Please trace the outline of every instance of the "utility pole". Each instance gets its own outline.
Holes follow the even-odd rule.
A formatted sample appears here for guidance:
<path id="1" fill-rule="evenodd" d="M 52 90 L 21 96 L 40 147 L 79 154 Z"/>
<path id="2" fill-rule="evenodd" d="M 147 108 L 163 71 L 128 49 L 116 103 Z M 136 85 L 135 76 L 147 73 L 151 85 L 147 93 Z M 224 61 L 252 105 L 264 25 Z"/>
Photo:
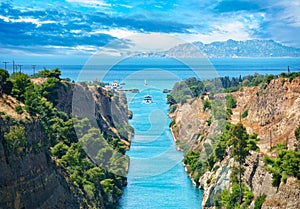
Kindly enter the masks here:
<path id="1" fill-rule="evenodd" d="M 15 61 L 13 60 L 12 69 L 14 74 L 15 70 Z"/>
<path id="2" fill-rule="evenodd" d="M 4 63 L 5 69 L 6 71 L 7 69 L 7 63 L 10 63 L 6 61 L 2 62 Z"/>
<path id="3" fill-rule="evenodd" d="M 20 71 L 21 74 L 22 72 L 22 66 L 24 65 L 19 65 Z"/>
<path id="4" fill-rule="evenodd" d="M 290 67 L 288 65 L 288 74 L 290 74 Z"/>
<path id="5" fill-rule="evenodd" d="M 35 74 L 36 65 L 32 65 L 33 71 L 33 77 Z"/>

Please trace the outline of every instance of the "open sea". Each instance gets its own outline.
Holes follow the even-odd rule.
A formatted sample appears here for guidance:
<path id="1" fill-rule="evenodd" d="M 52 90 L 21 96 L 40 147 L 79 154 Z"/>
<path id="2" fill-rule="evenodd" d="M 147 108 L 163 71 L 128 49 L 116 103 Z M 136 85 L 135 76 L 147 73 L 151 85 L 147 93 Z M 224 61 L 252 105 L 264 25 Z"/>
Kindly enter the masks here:
<path id="1" fill-rule="evenodd" d="M 108 61 L 100 59 L 96 61 L 89 61 L 84 65 L 36 65 L 36 71 L 43 69 L 43 68 L 52 69 L 57 67 L 61 69 L 63 78 L 69 78 L 75 81 L 83 81 L 94 80 L 95 78 L 109 82 L 116 80 L 121 81 L 138 72 L 146 70 L 154 72 L 153 76 L 157 75 L 157 71 L 164 71 L 175 76 L 177 80 L 180 80 L 195 76 L 201 79 L 209 79 L 218 76 L 224 76 L 237 77 L 256 73 L 265 74 L 277 74 L 287 71 L 289 65 L 291 72 L 300 71 L 300 57 L 298 58 L 233 58 L 193 59 L 154 58 L 132 58 L 120 60 L 112 60 Z M 32 66 L 24 64 L 21 70 L 28 74 L 33 74 Z M 11 71 L 10 66 L 6 68 Z"/>
<path id="2" fill-rule="evenodd" d="M 101 80 L 107 83 L 112 82 L 115 80 L 122 84 L 123 89 L 129 89 L 136 88 L 141 91 L 138 93 L 127 93 L 129 107 L 133 112 L 133 118 L 130 122 L 135 130 L 135 135 L 132 141 L 131 149 L 126 153 L 131 157 L 128 178 L 128 186 L 124 189 L 124 193 L 119 203 L 119 209 L 154 209 L 161 208 L 166 209 L 170 208 L 189 209 L 200 209 L 203 192 L 195 187 L 185 172 L 182 164 L 183 154 L 177 151 L 169 128 L 170 120 L 167 115 L 169 109 L 166 103 L 166 94 L 161 93 L 163 89 L 171 89 L 175 82 L 194 76 L 200 79 L 210 79 L 221 76 L 237 77 L 256 73 L 265 74 L 278 74 L 282 72 L 287 72 L 288 66 L 291 72 L 300 71 L 300 58 L 248 58 L 204 59 L 188 59 L 182 60 L 167 58 L 132 58 L 119 61 L 114 61 L 106 63 L 95 63 L 89 62 L 85 65 L 37 66 L 36 69 L 60 67 L 63 78 L 69 78 L 75 81 L 86 81 Z M 153 103 L 149 104 L 143 104 L 143 97 L 149 93 L 153 98 Z M 29 74 L 33 74 L 30 66 L 24 65 L 24 71 Z"/>

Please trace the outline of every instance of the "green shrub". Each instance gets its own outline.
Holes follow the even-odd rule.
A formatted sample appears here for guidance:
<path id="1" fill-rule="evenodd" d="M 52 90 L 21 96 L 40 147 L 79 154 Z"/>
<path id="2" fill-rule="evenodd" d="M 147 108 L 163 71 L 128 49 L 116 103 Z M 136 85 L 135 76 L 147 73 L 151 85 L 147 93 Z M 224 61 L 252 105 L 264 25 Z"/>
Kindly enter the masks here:
<path id="1" fill-rule="evenodd" d="M 265 77 L 265 81 L 267 85 L 271 82 L 271 80 L 275 79 L 275 76 L 272 74 L 270 74 Z"/>
<path id="2" fill-rule="evenodd" d="M 232 109 L 228 108 L 226 110 L 226 118 L 229 119 L 232 114 L 233 114 Z"/>
<path id="3" fill-rule="evenodd" d="M 241 116 L 243 117 L 241 118 L 246 118 L 248 115 L 248 109 L 244 111 Z"/>
<path id="4" fill-rule="evenodd" d="M 69 148 L 69 147 L 62 142 L 60 142 L 56 144 L 51 150 L 51 155 L 56 157 L 60 159 L 66 154 Z"/>
<path id="5" fill-rule="evenodd" d="M 23 126 L 15 125 L 14 126 L 10 126 L 9 132 L 5 133 L 4 136 L 4 140 L 6 141 L 8 149 L 8 151 L 13 153 L 15 154 L 19 154 L 20 149 L 24 148 L 27 144 L 27 141 L 25 135 L 25 129 Z"/>
<path id="6" fill-rule="evenodd" d="M 170 111 L 168 112 L 173 113 L 176 111 L 177 107 L 176 105 L 172 105 L 170 108 Z"/>
<path id="7" fill-rule="evenodd" d="M 205 111 L 207 109 L 211 109 L 211 102 L 207 99 L 206 98 L 203 102 L 203 110 Z"/>
<path id="8" fill-rule="evenodd" d="M 300 172 L 299 174 L 300 166 L 300 151 L 294 150 L 287 150 L 286 146 L 280 145 L 282 146 L 277 146 L 277 154 L 275 159 L 273 159 L 269 157 L 264 157 L 264 162 L 267 166 L 267 170 L 271 172 L 272 174 L 273 180 L 272 185 L 278 187 L 280 184 L 280 182 L 285 182 L 289 176 L 293 176 L 300 180 Z"/>
<path id="9" fill-rule="evenodd" d="M 175 120 L 172 120 L 170 124 L 169 125 L 170 129 L 172 127 L 176 124 Z"/>
<path id="10" fill-rule="evenodd" d="M 254 205 L 254 209 L 261 209 L 261 208 L 263 204 L 266 199 L 266 195 L 264 194 L 260 196 L 258 196 L 255 200 Z"/>
<path id="11" fill-rule="evenodd" d="M 23 110 L 22 106 L 18 105 L 15 107 L 15 112 L 16 110 L 17 114 L 21 114 L 19 115 L 23 114 L 24 111 Z"/>
<path id="12" fill-rule="evenodd" d="M 210 179 L 207 179 L 206 183 L 209 184 L 211 183 L 212 178 L 208 178 Z"/>
<path id="13" fill-rule="evenodd" d="M 206 120 L 208 126 L 210 126 L 211 125 L 213 120 L 212 121 L 212 117 L 208 117 L 210 118 Z"/>
<path id="14" fill-rule="evenodd" d="M 237 104 L 237 102 L 235 98 L 232 94 L 230 94 L 226 96 L 226 107 L 230 109 L 232 108 L 236 108 Z"/>
<path id="15" fill-rule="evenodd" d="M 213 172 L 216 172 L 220 167 L 221 166 L 217 165 L 215 167 L 214 165 Z"/>

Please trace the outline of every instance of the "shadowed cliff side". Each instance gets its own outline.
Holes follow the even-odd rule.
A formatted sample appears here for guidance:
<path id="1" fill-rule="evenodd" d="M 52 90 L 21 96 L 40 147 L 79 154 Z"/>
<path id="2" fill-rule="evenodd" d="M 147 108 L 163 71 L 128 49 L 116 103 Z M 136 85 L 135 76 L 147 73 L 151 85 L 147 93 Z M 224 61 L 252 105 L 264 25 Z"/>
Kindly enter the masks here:
<path id="1" fill-rule="evenodd" d="M 133 130 L 128 123 L 128 110 L 125 96 L 108 92 L 101 86 L 83 83 L 79 84 L 62 81 L 59 77 L 60 73 L 59 69 L 45 70 L 40 75 L 45 77 L 32 79 L 25 74 L 17 73 L 7 78 L 13 84 L 13 88 L 0 95 L 0 179 L 0 208 L 115 208 L 122 193 L 122 187 L 126 185 L 126 169 L 128 165 L 128 160 L 125 151 L 130 145 L 130 140 Z M 74 112 L 73 105 L 75 88 L 79 90 L 86 99 L 92 106 L 83 106 L 90 115 L 77 115 L 72 118 Z M 114 164 L 110 164 L 106 167 L 100 163 L 102 158 L 106 156 L 108 151 L 119 153 L 124 157 L 117 160 L 115 155 L 111 157 Z M 95 155 L 87 154 L 88 146 L 92 148 Z M 98 144 L 106 144 L 105 150 Z M 6 80 L 0 87 L 6 87 Z M 88 119 L 93 119 L 89 123 Z"/>
<path id="2" fill-rule="evenodd" d="M 0 183 L 1 187 L 0 196 L 0 208 L 13 208 L 17 209 L 26 208 L 79 208 L 80 204 L 72 194 L 68 185 L 65 179 L 57 170 L 48 152 L 48 147 L 47 142 L 43 128 L 38 120 L 27 115 L 20 123 L 14 116 L 14 111 L 7 109 L 6 113 L 0 116 L 0 166 L 1 170 L 0 175 Z M 20 139 L 21 136 L 27 141 L 22 144 L 17 144 L 15 140 L 14 144 L 8 144 L 4 137 L 5 134 L 11 132 L 11 127 L 18 127 L 25 132 L 20 133 L 14 140 Z M 7 104 L 14 105 L 15 100 L 9 96 L 5 96 L 5 100 L 0 100 L 1 105 Z M 18 128 L 16 131 L 20 131 Z"/>

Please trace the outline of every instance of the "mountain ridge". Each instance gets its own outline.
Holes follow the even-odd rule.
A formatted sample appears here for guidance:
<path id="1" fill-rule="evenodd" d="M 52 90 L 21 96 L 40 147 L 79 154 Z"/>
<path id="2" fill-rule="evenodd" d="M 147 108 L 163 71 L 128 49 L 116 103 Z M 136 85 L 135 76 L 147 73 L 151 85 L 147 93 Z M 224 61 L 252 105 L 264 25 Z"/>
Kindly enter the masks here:
<path id="1" fill-rule="evenodd" d="M 300 57 L 300 48 L 296 48 L 284 45 L 280 43 L 276 42 L 272 40 L 262 40 L 256 39 L 252 40 L 240 41 L 230 39 L 222 42 L 219 41 L 205 44 L 200 41 L 189 43 L 180 44 L 165 51 L 153 52 L 143 52 L 133 53 L 132 56 L 143 57 L 167 57 L 190 58 L 197 58 L 201 57 L 216 58 L 222 58 L 257 57 Z"/>

